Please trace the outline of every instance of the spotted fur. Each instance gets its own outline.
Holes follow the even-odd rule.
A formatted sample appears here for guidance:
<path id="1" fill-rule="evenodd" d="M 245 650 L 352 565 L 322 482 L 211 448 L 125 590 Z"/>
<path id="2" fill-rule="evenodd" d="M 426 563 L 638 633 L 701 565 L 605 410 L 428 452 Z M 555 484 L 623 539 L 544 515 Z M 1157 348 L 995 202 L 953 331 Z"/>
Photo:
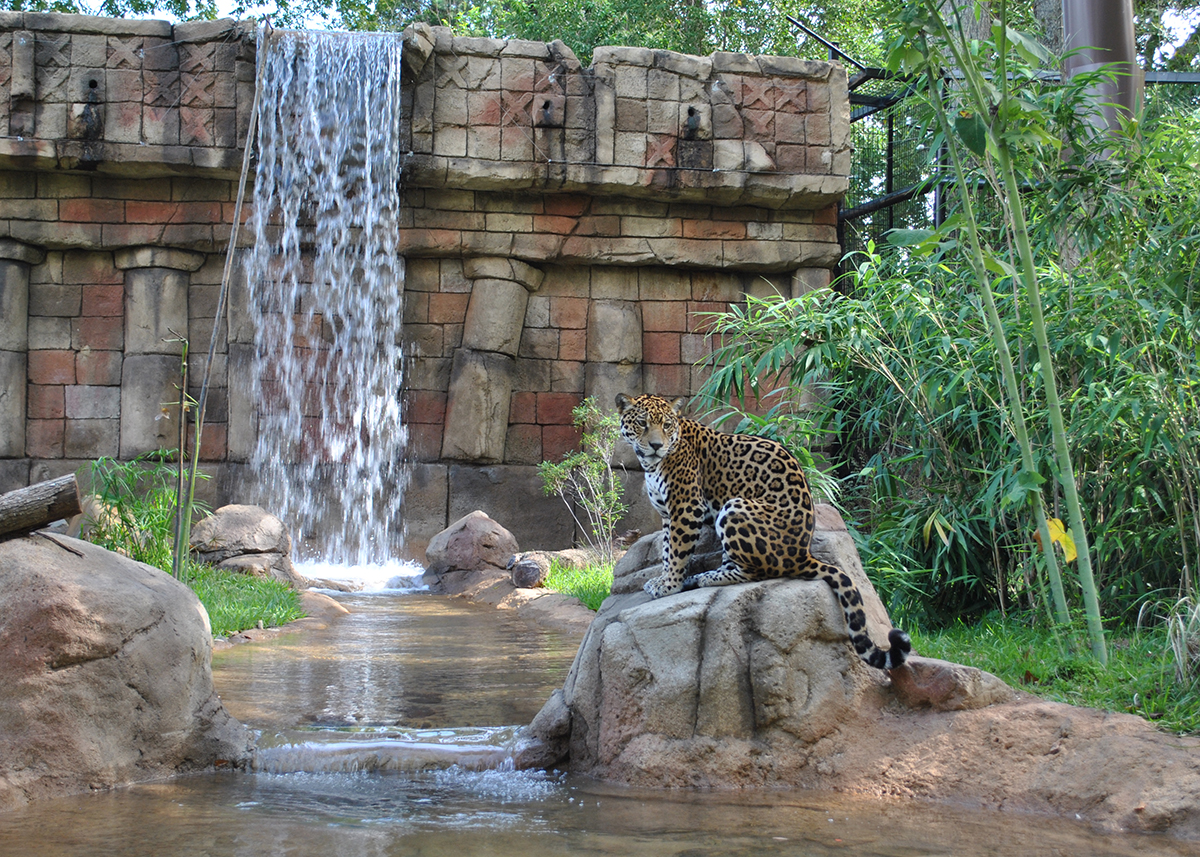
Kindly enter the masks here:
<path id="1" fill-rule="evenodd" d="M 695 588 L 779 578 L 822 579 L 829 585 L 844 611 L 851 641 L 860 657 L 874 668 L 893 669 L 903 663 L 912 647 L 907 634 L 895 628 L 889 634 L 890 650 L 881 650 L 869 639 L 861 594 L 850 576 L 834 565 L 819 561 L 808 552 L 815 525 L 815 509 L 807 480 L 798 462 L 783 446 L 766 438 L 724 434 L 681 416 L 682 400 L 673 402 L 651 395 L 632 397 L 621 394 L 616 397 L 622 438 L 631 444 L 645 472 L 645 485 L 650 501 L 664 520 L 663 574 L 645 583 L 645 591 L 656 598 Z M 685 579 L 685 571 L 704 525 L 714 525 L 723 549 L 721 567 Z"/>

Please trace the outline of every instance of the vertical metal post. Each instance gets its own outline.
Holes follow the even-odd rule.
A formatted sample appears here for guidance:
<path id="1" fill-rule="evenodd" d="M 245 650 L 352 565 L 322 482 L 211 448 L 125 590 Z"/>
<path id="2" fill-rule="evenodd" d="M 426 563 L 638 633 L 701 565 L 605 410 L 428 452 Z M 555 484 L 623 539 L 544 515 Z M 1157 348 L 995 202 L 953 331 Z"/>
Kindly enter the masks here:
<path id="1" fill-rule="evenodd" d="M 895 104 L 886 110 L 886 130 L 885 173 L 885 195 L 890 195 L 894 190 L 894 118 Z M 895 228 L 894 217 L 894 205 L 889 205 L 887 209 L 888 223 L 888 229 Z"/>
<path id="2" fill-rule="evenodd" d="M 1118 127 L 1119 112 L 1130 118 L 1140 110 L 1143 90 L 1143 75 L 1136 61 L 1133 18 L 1133 0 L 1063 0 L 1064 50 L 1079 52 L 1064 60 L 1064 74 L 1070 76 L 1111 64 L 1116 64 L 1119 75 L 1115 80 L 1098 87 L 1097 99 L 1103 106 L 1103 118 L 1108 128 Z"/>

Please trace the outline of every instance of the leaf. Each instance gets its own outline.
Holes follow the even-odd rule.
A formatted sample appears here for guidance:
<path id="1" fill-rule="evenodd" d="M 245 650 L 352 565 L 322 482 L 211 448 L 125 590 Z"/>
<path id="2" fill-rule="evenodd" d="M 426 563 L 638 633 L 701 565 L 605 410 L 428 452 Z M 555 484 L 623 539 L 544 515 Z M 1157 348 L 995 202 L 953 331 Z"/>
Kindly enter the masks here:
<path id="1" fill-rule="evenodd" d="M 1047 523 L 1052 543 L 1058 543 L 1063 549 L 1064 561 L 1073 562 L 1077 556 L 1077 550 L 1073 539 L 1060 519 L 1050 518 Z"/>
<path id="2" fill-rule="evenodd" d="M 977 112 L 960 111 L 954 121 L 955 132 L 969 150 L 978 157 L 983 157 L 986 151 L 987 137 L 987 131 L 986 126 L 982 118 Z"/>
<path id="3" fill-rule="evenodd" d="M 915 229 L 891 229 L 886 234 L 886 241 L 894 246 L 908 247 L 921 245 L 937 235 L 936 231 L 929 229 L 919 228 Z"/>

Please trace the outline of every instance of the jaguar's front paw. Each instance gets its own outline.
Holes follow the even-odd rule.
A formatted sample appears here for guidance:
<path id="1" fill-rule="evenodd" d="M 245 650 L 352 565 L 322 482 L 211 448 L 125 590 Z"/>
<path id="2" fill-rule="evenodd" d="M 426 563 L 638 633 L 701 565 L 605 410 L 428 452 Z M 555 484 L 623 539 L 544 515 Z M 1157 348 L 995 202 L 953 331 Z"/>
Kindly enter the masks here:
<path id="1" fill-rule="evenodd" d="M 655 599 L 680 592 L 683 587 L 681 581 L 671 581 L 665 576 L 660 576 L 647 581 L 644 585 L 644 591 L 648 593 L 651 597 Z"/>

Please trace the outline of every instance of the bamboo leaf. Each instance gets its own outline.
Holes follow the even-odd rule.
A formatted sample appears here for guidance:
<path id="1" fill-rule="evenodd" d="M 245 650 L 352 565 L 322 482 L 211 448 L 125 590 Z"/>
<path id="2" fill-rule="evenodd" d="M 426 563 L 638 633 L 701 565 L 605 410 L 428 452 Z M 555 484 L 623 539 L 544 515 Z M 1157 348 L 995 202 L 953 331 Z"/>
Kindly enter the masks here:
<path id="1" fill-rule="evenodd" d="M 983 157 L 986 151 L 987 139 L 987 131 L 986 126 L 981 116 L 975 112 L 963 110 L 954 118 L 954 129 L 956 134 L 967 148 L 970 151 L 978 157 Z"/>

